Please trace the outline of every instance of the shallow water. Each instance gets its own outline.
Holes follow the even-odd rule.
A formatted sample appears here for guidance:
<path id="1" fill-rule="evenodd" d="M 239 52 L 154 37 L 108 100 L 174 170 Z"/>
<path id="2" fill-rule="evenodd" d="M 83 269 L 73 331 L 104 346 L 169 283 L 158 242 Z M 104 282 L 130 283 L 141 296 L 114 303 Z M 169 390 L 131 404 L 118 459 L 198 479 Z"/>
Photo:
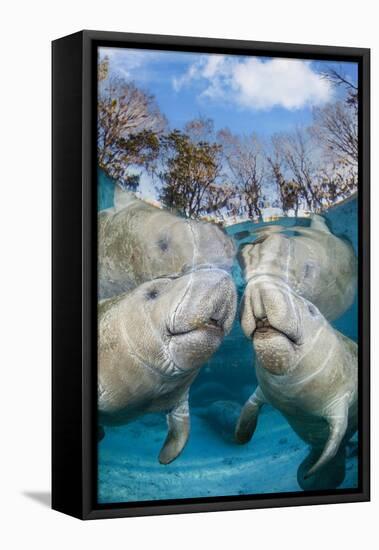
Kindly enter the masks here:
<path id="1" fill-rule="evenodd" d="M 246 445 L 237 445 L 233 440 L 233 431 L 241 407 L 256 385 L 253 365 L 254 355 L 251 344 L 244 335 L 236 318 L 232 330 L 214 356 L 206 363 L 191 389 L 190 401 L 191 409 L 191 433 L 189 441 L 181 455 L 171 464 L 164 466 L 159 463 L 157 458 L 167 432 L 164 414 L 153 414 L 147 415 L 127 425 L 115 428 L 106 428 L 106 437 L 99 443 L 98 462 L 98 503 L 131 502 L 135 501 L 274 493 L 302 491 L 297 482 L 297 468 L 308 453 L 307 445 L 297 437 L 284 418 L 270 406 L 263 407 L 253 439 Z M 353 199 L 324 213 L 334 234 L 350 240 L 357 253 L 357 200 Z M 347 447 L 346 475 L 340 489 L 357 487 L 357 434 Z M 333 324 L 339 330 L 352 339 L 357 340 L 357 299 L 350 309 Z M 99 180 L 99 209 L 112 206 L 112 190 L 105 178 Z M 260 225 L 248 222 L 229 227 L 227 231 L 231 236 Z M 244 286 L 239 267 L 236 262 L 232 271 L 240 299 Z M 308 225 L 309 221 L 283 217 L 276 223 L 288 226 L 299 224 Z"/>

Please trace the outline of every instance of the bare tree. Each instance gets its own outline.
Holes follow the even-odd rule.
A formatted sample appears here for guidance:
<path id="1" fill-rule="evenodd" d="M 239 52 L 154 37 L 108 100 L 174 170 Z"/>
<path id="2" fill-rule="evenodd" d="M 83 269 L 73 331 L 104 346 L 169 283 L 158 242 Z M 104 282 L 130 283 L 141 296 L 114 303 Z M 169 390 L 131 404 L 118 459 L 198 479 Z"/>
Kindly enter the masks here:
<path id="1" fill-rule="evenodd" d="M 102 60 L 99 66 L 98 123 L 98 137 L 97 141 L 98 155 L 98 164 L 112 177 L 122 183 L 126 182 L 128 177 L 127 168 L 133 164 L 146 166 L 156 158 L 158 150 L 159 142 L 157 135 L 166 127 L 165 117 L 161 114 L 153 96 L 138 88 L 132 83 L 108 74 L 109 72 L 107 62 Z"/>
<path id="2" fill-rule="evenodd" d="M 338 68 L 330 66 L 320 74 L 326 79 L 330 82 L 337 88 L 342 88 L 345 92 L 345 98 L 334 103 L 330 103 L 323 107 L 315 108 L 313 112 L 314 122 L 312 130 L 315 136 L 326 152 L 328 157 L 338 164 L 347 165 L 357 168 L 358 161 L 358 86 L 344 72 L 342 65 Z"/>
<path id="3" fill-rule="evenodd" d="M 357 167 L 358 163 L 358 119 L 354 108 L 349 107 L 345 102 L 339 101 L 320 108 L 314 108 L 313 114 L 314 120 L 312 131 L 314 135 L 329 157 L 334 158 L 339 162 L 344 163 Z"/>
<path id="4" fill-rule="evenodd" d="M 273 179 L 277 187 L 279 198 L 279 204 L 282 209 L 284 214 L 287 214 L 289 210 L 294 210 L 295 216 L 297 216 L 301 202 L 302 195 L 298 183 L 293 180 L 286 180 L 283 174 L 283 162 L 277 151 L 274 150 L 273 156 L 268 156 L 267 160 L 272 172 Z"/>
<path id="5" fill-rule="evenodd" d="M 342 65 L 337 69 L 333 66 L 328 66 L 325 70 L 321 72 L 321 76 L 325 79 L 332 83 L 335 87 L 341 87 L 345 89 L 347 95 L 345 100 L 346 104 L 354 108 L 357 114 L 358 108 L 358 86 L 344 73 Z"/>
<path id="6" fill-rule="evenodd" d="M 256 135 L 242 136 L 233 135 L 229 129 L 223 129 L 218 134 L 218 139 L 222 146 L 223 150 L 223 154 L 232 177 L 237 193 L 239 192 L 242 201 L 245 205 L 246 211 L 249 217 L 262 219 L 262 214 L 260 206 L 260 201 L 262 197 L 262 184 L 265 176 L 266 168 L 266 161 L 260 141 Z"/>
<path id="7" fill-rule="evenodd" d="M 192 142 L 197 143 L 214 141 L 214 124 L 213 119 L 200 116 L 194 119 L 187 122 L 184 128 L 184 132 L 188 135 Z"/>
<path id="8" fill-rule="evenodd" d="M 98 81 L 101 82 L 107 79 L 109 75 L 109 57 L 107 56 L 102 57 L 104 58 L 99 59 L 98 64 Z"/>
<path id="9" fill-rule="evenodd" d="M 304 200 L 307 207 L 310 211 L 317 211 L 321 206 L 321 199 L 318 187 L 316 183 L 317 165 L 315 161 L 317 155 L 314 144 L 308 131 L 304 129 L 297 128 L 294 132 L 290 133 L 274 135 L 272 139 L 273 147 L 277 157 L 284 166 L 286 179 L 293 182 L 293 187 L 299 198 Z"/>
<path id="10" fill-rule="evenodd" d="M 331 206 L 339 200 L 347 198 L 357 191 L 357 178 L 356 171 L 353 167 L 334 166 L 330 169 L 321 169 L 319 175 L 319 187 L 327 207 Z"/>

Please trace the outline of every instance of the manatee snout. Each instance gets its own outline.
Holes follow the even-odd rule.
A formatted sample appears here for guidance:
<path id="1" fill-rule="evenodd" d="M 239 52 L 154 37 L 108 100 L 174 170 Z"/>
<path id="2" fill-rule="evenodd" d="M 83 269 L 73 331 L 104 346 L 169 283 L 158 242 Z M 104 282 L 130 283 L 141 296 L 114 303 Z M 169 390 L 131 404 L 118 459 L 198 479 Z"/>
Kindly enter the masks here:
<path id="1" fill-rule="evenodd" d="M 251 280 L 247 286 L 241 304 L 240 314 L 241 326 L 246 336 L 250 338 L 270 338 L 274 332 L 282 334 L 295 344 L 301 344 L 302 340 L 302 326 L 298 308 L 296 304 L 296 300 L 290 288 L 282 282 L 278 282 L 275 278 L 265 276 Z"/>
<path id="2" fill-rule="evenodd" d="M 224 336 L 230 331 L 236 312 L 237 299 L 235 286 L 229 274 L 219 269 L 203 269 L 180 278 L 180 284 L 176 290 L 176 300 L 173 304 L 169 318 L 167 327 L 170 337 L 170 352 L 177 364 L 201 364 L 209 358 L 221 343 Z"/>
<path id="3" fill-rule="evenodd" d="M 235 316 L 237 299 L 235 286 L 229 274 L 222 270 L 210 268 L 192 272 L 181 279 L 180 286 L 177 290 L 178 299 L 169 323 L 169 329 L 172 334 L 184 333 L 204 327 L 219 329 L 225 334 L 230 331 Z"/>

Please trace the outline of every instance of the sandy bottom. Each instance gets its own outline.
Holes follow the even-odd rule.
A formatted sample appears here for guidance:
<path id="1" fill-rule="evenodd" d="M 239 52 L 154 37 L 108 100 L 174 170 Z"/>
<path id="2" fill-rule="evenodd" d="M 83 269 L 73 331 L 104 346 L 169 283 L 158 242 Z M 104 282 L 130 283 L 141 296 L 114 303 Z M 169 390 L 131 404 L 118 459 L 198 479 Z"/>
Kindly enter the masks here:
<path id="1" fill-rule="evenodd" d="M 166 423 L 163 415 L 148 415 L 128 425 L 115 428 L 106 428 L 106 436 L 99 444 L 98 501 L 103 504 L 108 503 L 185 498 L 212 497 L 302 491 L 297 482 L 296 473 L 299 465 L 308 453 L 308 448 L 295 434 L 281 415 L 268 406 L 262 410 L 256 432 L 252 440 L 247 445 L 239 446 L 232 441 L 233 428 L 238 412 L 238 405 L 235 406 L 235 414 L 219 415 L 226 402 L 220 403 L 211 409 L 192 407 L 192 425 L 190 439 L 180 457 L 168 466 L 159 465 L 157 457 L 166 435 Z M 347 448 L 346 477 L 340 488 L 357 488 L 357 472 L 356 439 Z M 234 403 L 229 403 L 230 411 L 233 412 Z"/>

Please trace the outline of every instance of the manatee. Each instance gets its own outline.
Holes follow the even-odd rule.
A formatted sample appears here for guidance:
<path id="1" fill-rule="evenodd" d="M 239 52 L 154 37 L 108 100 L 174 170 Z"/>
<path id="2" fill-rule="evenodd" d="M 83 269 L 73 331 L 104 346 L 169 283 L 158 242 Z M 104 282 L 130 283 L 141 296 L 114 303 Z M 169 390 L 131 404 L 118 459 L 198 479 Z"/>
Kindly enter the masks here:
<path id="1" fill-rule="evenodd" d="M 162 411 L 167 412 L 168 434 L 159 456 L 159 461 L 164 464 L 171 462 L 180 454 L 188 439 L 190 428 L 188 396 L 190 387 L 201 367 L 217 349 L 226 333 L 230 331 L 236 311 L 236 290 L 230 275 L 225 271 L 215 268 L 204 268 L 176 278 L 161 277 L 141 284 L 136 288 L 116 297 L 100 301 L 98 315 L 98 399 L 99 421 L 101 425 L 117 425 L 124 424 L 146 413 Z"/>
<path id="2" fill-rule="evenodd" d="M 221 228 L 215 224 L 179 217 L 167 211 L 151 205 L 139 199 L 132 192 L 117 192 L 116 197 L 116 208 L 101 211 L 98 216 L 98 262 L 99 298 L 108 298 L 132 289 L 144 282 L 167 275 L 180 275 L 200 266 L 214 266 L 230 272 L 236 252 L 234 243 Z"/>
<path id="3" fill-rule="evenodd" d="M 256 356 L 256 371 L 258 386 L 243 408 L 236 429 L 236 439 L 242 443 L 247 442 L 252 436 L 256 427 L 259 410 L 264 403 L 268 403 L 280 411 L 300 438 L 311 446 L 311 452 L 298 471 L 298 482 L 302 488 L 330 488 L 338 485 L 343 481 L 345 473 L 345 447 L 357 429 L 358 368 L 357 345 L 332 327 L 316 306 L 293 292 L 289 285 L 274 283 L 269 279 L 252 288 L 252 311 L 246 316 L 242 315 L 242 327 L 246 335 L 252 338 Z"/>
<path id="4" fill-rule="evenodd" d="M 244 245 L 239 254 L 239 260 L 247 283 L 243 301 L 251 302 L 250 296 L 256 280 L 263 276 L 270 277 L 273 281 L 283 282 L 289 285 L 293 291 L 313 303 L 329 321 L 339 318 L 351 305 L 355 296 L 357 280 L 357 261 L 353 248 L 349 242 L 333 235 L 328 228 L 324 219 L 318 215 L 312 215 L 310 227 L 299 227 L 285 228 L 281 226 L 268 226 L 259 230 L 257 240 L 252 244 Z M 284 233 L 289 231 L 296 234 L 290 237 Z"/>

